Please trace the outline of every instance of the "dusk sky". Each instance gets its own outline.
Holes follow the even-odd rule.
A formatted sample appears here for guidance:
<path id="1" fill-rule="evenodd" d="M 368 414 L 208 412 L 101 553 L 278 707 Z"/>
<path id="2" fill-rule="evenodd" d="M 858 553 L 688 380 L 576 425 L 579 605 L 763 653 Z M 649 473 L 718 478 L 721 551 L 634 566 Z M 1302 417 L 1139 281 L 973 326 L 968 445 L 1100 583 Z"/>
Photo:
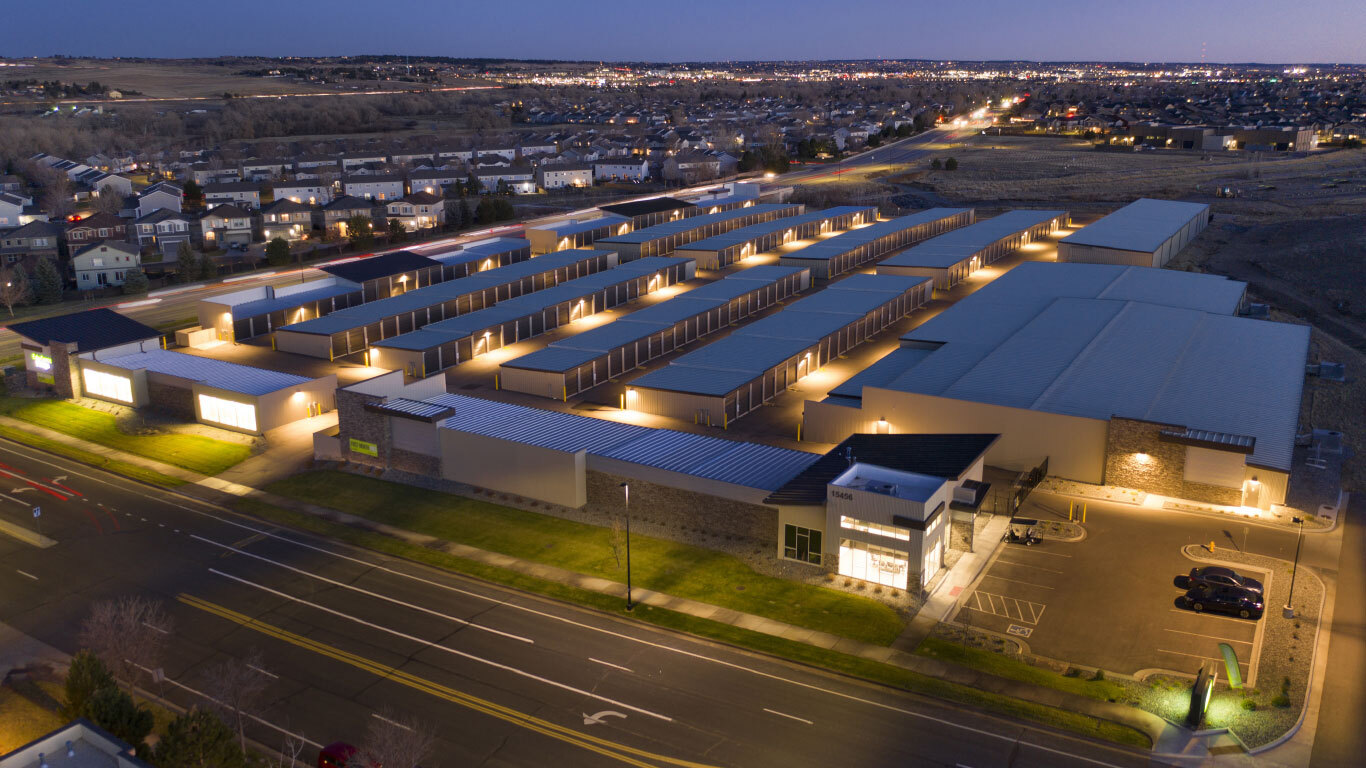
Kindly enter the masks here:
<path id="1" fill-rule="evenodd" d="M 363 53 L 403 53 L 454 56 L 648 61 L 883 58 L 1151 61 L 1200 61 L 1202 42 L 1209 62 L 1360 63 L 1366 60 L 1366 3 L 1361 0 L 1244 1 L 1160 0 L 1132 3 L 1109 0 L 970 0 L 966 2 L 903 0 L 697 0 L 681 3 L 551 0 L 503 0 L 499 2 L 456 0 L 292 0 L 220 2 L 173 0 L 61 0 L 7 4 L 4 28 L 0 30 L 0 56 L 94 55 L 103 56 L 333 55 Z"/>

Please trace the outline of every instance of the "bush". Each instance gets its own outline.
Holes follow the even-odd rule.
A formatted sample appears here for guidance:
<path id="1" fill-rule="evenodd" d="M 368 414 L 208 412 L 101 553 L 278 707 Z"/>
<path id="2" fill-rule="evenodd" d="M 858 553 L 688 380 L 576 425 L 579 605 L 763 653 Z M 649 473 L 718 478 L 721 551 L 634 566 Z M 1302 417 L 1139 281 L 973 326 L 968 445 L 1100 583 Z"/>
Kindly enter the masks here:
<path id="1" fill-rule="evenodd" d="M 946 160 L 944 164 L 945 170 L 952 171 L 956 171 L 958 167 L 958 161 L 954 158 L 951 157 Z"/>
<path id="2" fill-rule="evenodd" d="M 939 170 L 943 168 L 943 164 L 938 158 L 934 158 L 931 162 L 930 167 L 934 170 Z"/>
<path id="3" fill-rule="evenodd" d="M 128 694 L 117 687 L 110 686 L 99 689 L 87 704 L 87 716 L 94 723 L 135 748 L 139 754 L 145 754 L 147 750 L 143 742 L 154 726 L 154 717 L 151 711 L 136 704 Z"/>
<path id="4" fill-rule="evenodd" d="M 155 751 L 153 763 L 161 768 L 199 768 L 203 766 L 214 766 L 218 768 L 242 768 L 247 763 L 234 734 L 218 717 L 208 711 L 194 709 L 178 717 L 169 724 Z"/>
<path id="5" fill-rule="evenodd" d="M 1257 710 L 1257 703 L 1251 699 L 1244 699 L 1241 703 L 1241 708 L 1246 711 L 1253 712 Z"/>
<path id="6" fill-rule="evenodd" d="M 1073 678 L 1079 678 L 1081 675 L 1081 670 L 1073 667 L 1070 667 L 1063 673 L 1064 677 Z"/>
<path id="7" fill-rule="evenodd" d="M 149 282 L 144 272 L 139 267 L 126 271 L 122 291 L 125 294 L 132 295 L 146 293 L 149 288 Z"/>
<path id="8" fill-rule="evenodd" d="M 1287 694 L 1282 693 L 1272 698 L 1271 703 L 1274 706 L 1282 709 L 1289 708 L 1291 703 Z"/>
<path id="9" fill-rule="evenodd" d="M 288 242 L 284 238 L 276 237 L 269 241 L 266 246 L 265 251 L 267 263 L 271 266 L 277 267 L 287 265 L 290 258 L 290 247 Z"/>
<path id="10" fill-rule="evenodd" d="M 1103 670 L 1097 669 L 1090 679 L 1093 681 L 1105 681 L 1105 676 Z"/>
<path id="11" fill-rule="evenodd" d="M 65 683 L 65 706 L 64 715 L 70 719 L 87 716 L 87 709 L 90 699 L 103 688 L 117 688 L 116 682 L 102 660 L 89 650 L 81 650 L 73 657 Z"/>

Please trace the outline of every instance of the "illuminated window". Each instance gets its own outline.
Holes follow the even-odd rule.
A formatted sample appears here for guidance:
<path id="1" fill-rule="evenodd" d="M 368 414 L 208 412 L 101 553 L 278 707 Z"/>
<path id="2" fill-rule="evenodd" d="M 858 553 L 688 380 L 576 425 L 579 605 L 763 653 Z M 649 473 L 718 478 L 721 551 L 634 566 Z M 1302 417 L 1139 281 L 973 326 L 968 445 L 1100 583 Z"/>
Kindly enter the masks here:
<path id="1" fill-rule="evenodd" d="M 841 516 L 841 528 L 866 532 L 897 539 L 909 541 L 910 536 L 910 529 L 887 525 L 883 525 L 859 520 L 846 516 Z"/>
<path id="2" fill-rule="evenodd" d="M 839 574 L 868 581 L 905 590 L 908 582 L 909 559 L 906 554 L 862 542 L 842 538 L 840 549 Z"/>
<path id="3" fill-rule="evenodd" d="M 200 407 L 200 418 L 205 421 L 254 432 L 257 428 L 255 405 L 227 400 L 203 394 L 199 394 L 198 398 Z"/>
<path id="4" fill-rule="evenodd" d="M 91 369 L 83 369 L 84 387 L 87 393 L 93 395 L 131 404 L 134 400 L 132 393 L 130 378 Z"/>
<path id="5" fill-rule="evenodd" d="M 785 525 L 784 542 L 784 558 L 792 559 L 819 565 L 821 561 L 822 547 L 822 532 L 789 524 Z"/>

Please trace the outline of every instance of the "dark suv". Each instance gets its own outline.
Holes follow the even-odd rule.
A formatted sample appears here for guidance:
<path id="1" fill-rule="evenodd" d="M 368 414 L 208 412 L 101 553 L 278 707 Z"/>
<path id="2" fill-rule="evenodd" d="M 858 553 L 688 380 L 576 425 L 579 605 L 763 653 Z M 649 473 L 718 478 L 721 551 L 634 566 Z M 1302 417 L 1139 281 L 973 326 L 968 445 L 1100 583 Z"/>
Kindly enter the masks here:
<path id="1" fill-rule="evenodd" d="M 1208 566 L 1192 568 L 1189 574 L 1189 587 L 1203 586 L 1225 586 L 1234 587 L 1254 593 L 1260 597 L 1264 592 L 1263 584 L 1259 581 L 1239 574 L 1235 571 L 1225 567 Z"/>
<path id="2" fill-rule="evenodd" d="M 1261 595 L 1237 587 L 1217 585 L 1198 585 L 1190 588 L 1183 597 L 1184 605 L 1196 612 L 1211 611 L 1231 614 L 1246 619 L 1261 619 L 1264 607 Z"/>

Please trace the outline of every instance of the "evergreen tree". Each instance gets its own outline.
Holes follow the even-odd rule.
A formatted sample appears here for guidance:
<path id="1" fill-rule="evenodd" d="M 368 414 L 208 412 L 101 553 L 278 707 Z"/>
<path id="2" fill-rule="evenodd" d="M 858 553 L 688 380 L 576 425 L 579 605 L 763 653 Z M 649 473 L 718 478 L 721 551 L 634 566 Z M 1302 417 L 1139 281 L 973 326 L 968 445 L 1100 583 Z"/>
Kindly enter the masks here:
<path id="1" fill-rule="evenodd" d="M 172 721 L 156 748 L 153 761 L 159 768 L 243 768 L 246 764 L 245 756 L 236 741 L 235 734 L 215 715 L 205 710 L 193 709 Z"/>
<path id="2" fill-rule="evenodd" d="M 288 264 L 290 256 L 290 245 L 284 238 L 280 237 L 273 238 L 266 246 L 265 251 L 267 263 L 271 266 L 278 267 Z"/>
<path id="3" fill-rule="evenodd" d="M 63 298 L 64 282 L 61 275 L 52 259 L 40 258 L 38 261 L 32 283 L 36 299 L 39 304 L 53 304 L 60 303 Z"/>
<path id="4" fill-rule="evenodd" d="M 934 170 L 939 170 L 943 168 L 943 164 L 938 158 L 934 158 L 931 162 L 930 167 Z"/>
<path id="5" fill-rule="evenodd" d="M 200 260 L 187 240 L 179 244 L 177 251 L 177 268 L 176 277 L 178 282 L 185 283 L 195 280 L 201 272 Z"/>
<path id="6" fill-rule="evenodd" d="M 387 227 L 390 243 L 397 243 L 405 241 L 407 232 L 401 222 L 397 219 L 389 219 Z"/>
<path id="7" fill-rule="evenodd" d="M 473 226 L 475 222 L 475 215 L 468 200 L 461 200 L 461 226 L 465 228 Z"/>
<path id="8" fill-rule="evenodd" d="M 149 282 L 147 277 L 141 268 L 131 268 L 125 272 L 124 282 L 122 288 L 123 293 L 129 295 L 146 293 L 149 289 Z"/>
<path id="9" fill-rule="evenodd" d="M 137 705 L 127 693 L 114 685 L 100 688 L 86 703 L 86 714 L 92 722 L 134 747 L 139 754 L 145 754 L 147 750 L 144 740 L 151 731 L 154 724 L 154 717 L 152 712 L 144 707 Z"/>
<path id="10" fill-rule="evenodd" d="M 353 247 L 358 248 L 369 248 L 373 243 L 373 222 L 371 218 L 362 214 L 355 214 L 348 219 L 346 225 L 347 236 Z"/>
<path id="11" fill-rule="evenodd" d="M 956 171 L 958 167 L 958 161 L 954 158 L 950 157 L 945 161 L 944 166 L 945 170 L 952 171 Z"/>
<path id="12" fill-rule="evenodd" d="M 203 190 L 197 182 L 190 178 L 183 187 L 183 199 L 184 205 L 187 210 L 197 210 L 203 206 L 204 198 Z"/>
<path id="13" fill-rule="evenodd" d="M 117 688 L 115 680 L 105 665 L 96 654 L 88 650 L 81 650 L 73 657 L 65 683 L 65 707 L 63 713 L 69 720 L 88 716 L 88 703 L 98 691 L 106 687 Z"/>
<path id="14" fill-rule="evenodd" d="M 218 274 L 218 267 L 217 263 L 212 256 L 206 254 L 200 259 L 197 277 L 202 280 L 212 280 L 216 278 Z"/>

